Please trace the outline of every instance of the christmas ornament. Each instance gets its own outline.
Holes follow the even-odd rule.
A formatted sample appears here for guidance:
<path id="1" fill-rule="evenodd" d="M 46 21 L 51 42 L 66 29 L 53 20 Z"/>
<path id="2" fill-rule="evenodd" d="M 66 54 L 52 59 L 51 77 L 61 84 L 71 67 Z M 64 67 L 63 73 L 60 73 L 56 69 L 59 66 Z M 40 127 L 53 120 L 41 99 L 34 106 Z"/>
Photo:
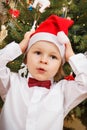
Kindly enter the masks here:
<path id="1" fill-rule="evenodd" d="M 19 74 L 23 77 L 27 77 L 28 73 L 28 71 L 27 66 L 23 63 L 22 62 L 20 69 L 18 70 Z"/>
<path id="2" fill-rule="evenodd" d="M 35 31 L 35 29 L 37 21 L 35 20 L 31 29 L 31 31 Z"/>
<path id="3" fill-rule="evenodd" d="M 50 1 L 48 0 L 35 0 L 32 6 L 34 9 L 35 7 L 36 9 L 37 5 L 41 8 L 39 10 L 42 14 L 48 6 L 49 8 L 50 6 Z"/>
<path id="4" fill-rule="evenodd" d="M 16 1 L 10 0 L 9 5 L 11 9 L 14 9 L 16 6 Z"/>
<path id="5" fill-rule="evenodd" d="M 9 0 L 6 0 L 6 4 L 9 4 Z"/>
<path id="6" fill-rule="evenodd" d="M 32 5 L 30 4 L 28 8 L 28 10 L 32 11 L 33 9 Z"/>
<path id="7" fill-rule="evenodd" d="M 8 34 L 8 32 L 5 25 L 1 25 L 0 38 L 0 42 L 1 42 L 5 39 Z"/>
<path id="8" fill-rule="evenodd" d="M 69 80 L 74 80 L 75 78 L 75 74 L 71 72 L 70 75 L 64 77 L 64 79 Z"/>
<path id="9" fill-rule="evenodd" d="M 32 11 L 33 9 L 32 4 L 32 0 L 28 0 L 27 3 L 29 6 L 28 5 L 28 10 Z"/>
<path id="10" fill-rule="evenodd" d="M 68 10 L 66 6 L 65 5 L 62 9 L 63 15 L 62 13 L 62 17 L 66 17 L 67 16 L 67 12 Z"/>
<path id="11" fill-rule="evenodd" d="M 8 10 L 10 15 L 14 18 L 17 18 L 19 16 L 20 12 L 20 11 L 16 9 L 18 1 L 16 0 L 10 0 L 9 4 L 10 8 L 9 10 Z"/>
<path id="12" fill-rule="evenodd" d="M 17 18 L 19 16 L 20 12 L 19 10 L 15 9 L 11 9 L 10 8 L 9 13 L 13 18 Z"/>
<path id="13" fill-rule="evenodd" d="M 26 2 L 28 5 L 33 2 L 31 1 L 33 0 L 26 0 Z"/>

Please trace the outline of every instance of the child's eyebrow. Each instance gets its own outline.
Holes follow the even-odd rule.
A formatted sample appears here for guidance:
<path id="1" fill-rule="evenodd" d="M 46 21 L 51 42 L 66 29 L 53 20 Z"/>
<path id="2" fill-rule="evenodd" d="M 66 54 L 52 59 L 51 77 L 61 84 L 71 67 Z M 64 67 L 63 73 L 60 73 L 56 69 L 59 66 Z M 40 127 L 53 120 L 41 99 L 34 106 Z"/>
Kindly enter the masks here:
<path id="1" fill-rule="evenodd" d="M 56 55 L 60 55 L 59 54 L 58 50 L 57 52 L 53 51 L 49 53 Z"/>

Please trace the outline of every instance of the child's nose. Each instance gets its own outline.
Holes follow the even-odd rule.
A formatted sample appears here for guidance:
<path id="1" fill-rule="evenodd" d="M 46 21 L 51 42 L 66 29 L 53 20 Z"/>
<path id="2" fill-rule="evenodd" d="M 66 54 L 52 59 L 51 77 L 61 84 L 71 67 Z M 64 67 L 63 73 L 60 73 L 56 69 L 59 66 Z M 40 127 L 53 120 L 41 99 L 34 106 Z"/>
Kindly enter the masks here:
<path id="1" fill-rule="evenodd" d="M 42 56 L 40 60 L 40 63 L 47 64 L 48 62 L 47 56 Z"/>

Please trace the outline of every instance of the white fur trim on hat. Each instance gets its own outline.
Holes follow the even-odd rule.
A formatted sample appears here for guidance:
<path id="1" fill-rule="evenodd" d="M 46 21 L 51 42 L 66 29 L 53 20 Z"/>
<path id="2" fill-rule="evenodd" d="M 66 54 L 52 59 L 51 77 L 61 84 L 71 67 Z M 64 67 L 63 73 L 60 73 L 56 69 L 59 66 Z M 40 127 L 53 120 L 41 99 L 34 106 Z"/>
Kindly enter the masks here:
<path id="1" fill-rule="evenodd" d="M 34 44 L 38 41 L 41 41 L 42 40 L 50 42 L 55 44 L 58 48 L 60 52 L 62 58 L 64 58 L 65 50 L 65 45 L 60 43 L 59 41 L 58 43 L 58 39 L 57 36 L 50 33 L 44 32 L 46 33 L 42 32 L 39 32 L 41 33 L 37 33 L 33 35 L 30 39 L 28 47 L 28 49 Z"/>
<path id="2" fill-rule="evenodd" d="M 58 32 L 57 36 L 58 40 L 61 44 L 65 44 L 66 42 L 66 44 L 70 42 L 70 41 L 66 34 L 62 31 Z"/>

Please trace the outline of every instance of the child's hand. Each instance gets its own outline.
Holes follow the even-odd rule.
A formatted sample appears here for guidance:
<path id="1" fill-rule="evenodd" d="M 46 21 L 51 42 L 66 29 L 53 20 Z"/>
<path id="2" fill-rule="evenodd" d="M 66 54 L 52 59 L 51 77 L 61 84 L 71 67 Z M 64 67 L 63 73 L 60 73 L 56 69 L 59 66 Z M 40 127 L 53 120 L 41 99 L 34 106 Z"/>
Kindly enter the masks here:
<path id="1" fill-rule="evenodd" d="M 34 31 L 28 31 L 30 32 L 26 32 L 24 36 L 24 39 L 19 43 L 21 44 L 19 44 L 22 52 L 24 53 L 26 50 L 28 46 L 29 39 L 32 33 L 34 33 Z"/>
<path id="2" fill-rule="evenodd" d="M 75 55 L 74 51 L 73 50 L 70 42 L 69 42 L 65 44 L 65 58 L 67 62 L 71 56 Z"/>
<path id="3" fill-rule="evenodd" d="M 29 40 L 30 35 L 36 31 L 29 31 L 25 33 L 24 38 L 24 39 L 28 39 Z"/>
<path id="4" fill-rule="evenodd" d="M 67 35 L 62 31 L 61 31 L 57 34 L 57 38 L 59 42 L 60 43 L 65 45 L 65 57 L 66 61 L 68 61 L 70 56 L 74 55 L 74 53 L 69 39 Z"/>

